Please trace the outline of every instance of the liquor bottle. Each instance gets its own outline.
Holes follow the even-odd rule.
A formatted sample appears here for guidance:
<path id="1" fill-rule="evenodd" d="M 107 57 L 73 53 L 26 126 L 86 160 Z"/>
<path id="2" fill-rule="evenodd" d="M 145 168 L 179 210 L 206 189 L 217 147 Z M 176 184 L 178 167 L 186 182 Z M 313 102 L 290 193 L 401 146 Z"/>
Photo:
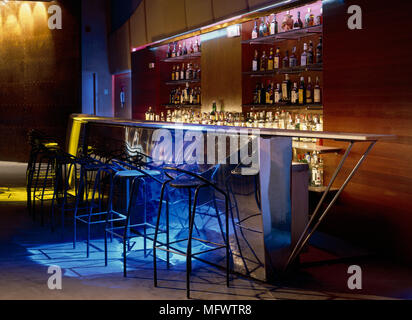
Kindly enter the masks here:
<path id="1" fill-rule="evenodd" d="M 183 53 L 182 44 L 179 44 L 177 55 L 179 57 L 180 55 L 181 57 Z"/>
<path id="2" fill-rule="evenodd" d="M 307 64 L 310 65 L 314 63 L 314 56 L 313 43 L 311 40 L 309 43 L 309 48 L 307 54 Z"/>
<path id="3" fill-rule="evenodd" d="M 316 63 L 321 64 L 319 63 L 323 63 L 323 42 L 322 44 L 323 40 L 321 36 L 319 39 L 319 42 L 316 49 Z"/>
<path id="4" fill-rule="evenodd" d="M 302 13 L 298 12 L 298 17 L 294 24 L 293 30 L 294 29 L 302 29 L 303 27 L 303 23 L 301 19 L 301 14 Z"/>
<path id="5" fill-rule="evenodd" d="M 254 28 L 253 28 L 251 37 L 252 39 L 256 39 L 258 36 L 258 32 L 259 32 L 257 24 L 257 20 L 255 20 L 254 24 Z"/>
<path id="6" fill-rule="evenodd" d="M 258 52 L 256 49 L 255 52 L 254 58 L 252 62 L 252 71 L 256 72 L 257 70 L 258 72 L 258 66 L 259 68 L 258 63 L 259 65 L 258 60 Z"/>
<path id="7" fill-rule="evenodd" d="M 271 48 L 270 51 L 270 53 L 267 64 L 267 69 L 268 71 L 272 71 L 274 68 L 274 59 L 275 59 L 273 55 L 273 48 Z"/>
<path id="8" fill-rule="evenodd" d="M 185 74 L 186 76 L 185 71 L 185 66 L 183 62 L 182 65 L 180 72 L 180 80 L 185 80 Z"/>
<path id="9" fill-rule="evenodd" d="M 188 63 L 187 65 L 185 79 L 188 80 L 192 80 L 193 74 L 192 66 L 191 63 Z"/>
<path id="10" fill-rule="evenodd" d="M 145 114 L 145 119 L 146 121 L 150 121 L 152 117 L 152 112 L 153 114 L 152 109 L 152 107 L 149 107 Z"/>
<path id="11" fill-rule="evenodd" d="M 311 8 L 308 8 L 308 12 L 305 17 L 305 25 L 306 29 L 308 27 L 314 26 L 314 15 L 312 13 Z"/>
<path id="12" fill-rule="evenodd" d="M 290 11 L 287 11 L 287 12 L 282 23 L 282 30 L 284 31 L 288 31 L 293 29 L 294 22 L 293 21 L 293 17 L 294 16 L 290 15 Z"/>
<path id="13" fill-rule="evenodd" d="M 277 48 L 276 53 L 274 59 L 274 67 L 275 69 L 279 69 L 280 67 L 280 62 L 281 58 L 280 53 L 280 48 Z"/>
<path id="14" fill-rule="evenodd" d="M 193 52 L 193 43 L 191 40 L 188 48 L 188 54 L 192 54 Z"/>
<path id="15" fill-rule="evenodd" d="M 174 65 L 172 69 L 171 78 L 172 81 L 175 81 L 176 77 L 176 66 Z"/>
<path id="16" fill-rule="evenodd" d="M 301 66 L 306 66 L 307 64 L 307 43 L 304 43 L 304 48 L 303 52 L 301 56 Z"/>
<path id="17" fill-rule="evenodd" d="M 187 55 L 188 54 L 187 45 L 186 47 L 186 42 L 183 42 L 183 48 L 182 55 Z"/>
<path id="18" fill-rule="evenodd" d="M 186 87 L 183 91 L 183 103 L 185 104 L 189 104 L 189 100 L 190 90 L 189 83 L 186 83 Z"/>
<path id="19" fill-rule="evenodd" d="M 264 37 L 265 33 L 266 24 L 265 24 L 263 16 L 260 21 L 259 30 L 259 37 Z"/>
<path id="20" fill-rule="evenodd" d="M 320 10 L 320 14 L 316 17 L 316 25 L 322 25 L 323 23 L 323 9 L 321 6 Z"/>
<path id="21" fill-rule="evenodd" d="M 165 122 L 165 119 L 164 112 L 161 112 L 160 119 L 161 122 Z"/>
<path id="22" fill-rule="evenodd" d="M 180 67 L 179 64 L 176 68 L 176 71 L 175 80 L 178 81 L 180 80 Z"/>
<path id="23" fill-rule="evenodd" d="M 289 66 L 289 51 L 286 51 L 286 54 L 282 61 L 282 68 L 288 68 Z"/>
<path id="24" fill-rule="evenodd" d="M 319 82 L 319 77 L 317 77 L 316 80 L 316 84 L 314 90 L 314 103 L 316 104 L 320 104 L 322 103 L 320 83 Z"/>
<path id="25" fill-rule="evenodd" d="M 270 34 L 270 26 L 269 17 L 266 17 L 265 20 L 264 35 L 265 36 L 269 36 Z"/>
<path id="26" fill-rule="evenodd" d="M 266 104 L 271 104 L 269 105 L 273 104 L 273 91 L 271 82 L 269 79 L 268 84 L 266 88 Z"/>
<path id="27" fill-rule="evenodd" d="M 306 90 L 305 86 L 304 77 L 301 77 L 300 82 L 300 86 L 298 92 L 298 103 L 301 105 L 305 104 L 307 102 L 305 101 L 306 95 Z"/>
<path id="28" fill-rule="evenodd" d="M 198 87 L 196 93 L 196 102 L 199 106 L 201 103 L 201 89 L 202 88 Z"/>
<path id="29" fill-rule="evenodd" d="M 216 120 L 217 114 L 217 108 L 216 101 L 213 101 L 212 108 L 212 110 L 210 114 L 210 119 L 212 123 L 210 124 L 214 124 Z"/>
<path id="30" fill-rule="evenodd" d="M 282 84 L 282 101 L 286 102 L 290 102 L 291 100 L 291 84 L 288 73 L 287 75 L 286 73 L 285 78 L 285 79 Z"/>
<path id="31" fill-rule="evenodd" d="M 297 84 L 295 81 L 294 86 L 291 92 L 291 104 L 297 104 L 298 102 L 298 91 Z"/>
<path id="32" fill-rule="evenodd" d="M 278 23 L 276 19 L 276 15 L 274 13 L 273 18 L 273 19 L 270 25 L 270 34 L 273 35 L 278 33 Z"/>
<path id="33" fill-rule="evenodd" d="M 257 83 L 254 91 L 253 98 L 253 104 L 259 105 L 260 103 L 261 105 L 261 96 L 260 87 L 259 83 Z"/>
<path id="34" fill-rule="evenodd" d="M 280 86 L 280 85 L 278 82 L 276 89 L 274 93 L 274 103 L 277 104 L 281 102 L 282 100 L 282 94 Z"/>
<path id="35" fill-rule="evenodd" d="M 193 52 L 196 53 L 200 52 L 200 50 L 199 41 L 196 39 Z"/>
<path id="36" fill-rule="evenodd" d="M 173 48 L 172 52 L 171 57 L 176 57 L 177 53 L 176 48 L 176 43 L 173 44 Z"/>
<path id="37" fill-rule="evenodd" d="M 306 103 L 308 104 L 312 104 L 313 102 L 313 90 L 311 81 L 311 77 L 309 75 L 308 79 L 308 83 L 306 89 Z"/>
<path id="38" fill-rule="evenodd" d="M 169 42 L 167 51 L 166 55 L 168 59 L 169 58 L 171 57 L 171 45 Z"/>
<path id="39" fill-rule="evenodd" d="M 169 104 L 174 104 L 175 102 L 175 97 L 174 99 L 175 91 L 173 88 L 170 92 L 169 99 Z"/>
<path id="40" fill-rule="evenodd" d="M 263 84 L 261 82 L 260 87 L 260 104 L 266 104 L 266 91 Z"/>
<path id="41" fill-rule="evenodd" d="M 295 46 L 292 51 L 292 55 L 290 56 L 289 63 L 290 67 L 292 68 L 297 66 L 297 62 L 296 51 L 297 50 Z"/>
<path id="42" fill-rule="evenodd" d="M 166 122 L 171 122 L 172 121 L 172 117 L 171 110 L 168 110 L 167 113 L 166 118 Z"/>
<path id="43" fill-rule="evenodd" d="M 266 53 L 264 50 L 263 53 L 260 59 L 260 71 L 266 71 L 267 69 L 267 60 Z"/>

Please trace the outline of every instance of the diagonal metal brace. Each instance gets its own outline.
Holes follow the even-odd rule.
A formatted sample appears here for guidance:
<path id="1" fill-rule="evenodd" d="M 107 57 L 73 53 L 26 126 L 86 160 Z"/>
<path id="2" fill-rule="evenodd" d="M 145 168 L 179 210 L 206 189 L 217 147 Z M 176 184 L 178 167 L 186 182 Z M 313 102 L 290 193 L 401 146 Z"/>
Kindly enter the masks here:
<path id="1" fill-rule="evenodd" d="M 286 271 L 289 266 L 294 262 L 319 226 L 335 203 L 339 197 L 367 157 L 377 142 L 377 141 L 371 142 L 369 146 L 356 165 L 336 194 L 328 206 L 321 215 L 309 233 L 309 229 L 317 217 L 319 211 L 325 199 L 337 177 L 340 172 L 350 153 L 353 147 L 355 142 L 351 141 L 332 178 L 328 186 L 318 204 L 311 218 L 302 234 L 289 257 L 284 269 Z"/>

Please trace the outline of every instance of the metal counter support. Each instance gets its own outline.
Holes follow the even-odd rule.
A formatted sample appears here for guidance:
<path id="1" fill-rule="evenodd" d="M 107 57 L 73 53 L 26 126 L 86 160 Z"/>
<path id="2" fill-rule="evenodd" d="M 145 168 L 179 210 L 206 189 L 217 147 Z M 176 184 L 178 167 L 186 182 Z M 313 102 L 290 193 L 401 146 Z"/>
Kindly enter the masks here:
<path id="1" fill-rule="evenodd" d="M 371 142 L 369 146 L 355 166 L 342 185 L 330 203 L 320 216 L 316 223 L 310 231 L 311 226 L 316 219 L 319 211 L 325 199 L 348 157 L 355 143 L 354 141 L 351 141 L 332 178 L 328 186 L 318 204 L 310 220 L 300 238 L 298 242 L 295 246 L 290 255 L 286 265 L 285 270 L 291 265 L 300 254 L 305 245 L 307 244 L 313 234 L 317 229 L 348 184 L 359 169 L 362 164 L 366 159 L 370 152 L 378 141 Z"/>

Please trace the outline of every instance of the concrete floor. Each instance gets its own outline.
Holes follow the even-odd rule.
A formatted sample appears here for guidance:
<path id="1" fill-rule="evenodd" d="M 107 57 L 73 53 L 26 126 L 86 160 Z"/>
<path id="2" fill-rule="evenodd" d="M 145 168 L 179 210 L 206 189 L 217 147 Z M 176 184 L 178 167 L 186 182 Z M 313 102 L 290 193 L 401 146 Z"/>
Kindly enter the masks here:
<path id="1" fill-rule="evenodd" d="M 53 235 L 47 227 L 41 227 L 38 222 L 33 222 L 26 210 L 24 199 L 25 165 L 0 162 L 0 299 L 72 299 L 76 300 L 107 299 L 185 300 L 185 271 L 182 264 L 167 270 L 164 263 L 160 263 L 159 288 L 153 288 L 153 275 L 152 260 L 150 256 L 144 259 L 142 251 L 133 251 L 128 258 L 129 278 L 123 278 L 122 271 L 121 255 L 116 242 L 110 244 L 109 267 L 104 267 L 101 239 L 94 240 L 90 259 L 85 258 L 85 244 L 81 241 L 74 250 L 70 241 L 70 229 L 63 239 L 58 229 Z M 370 258 L 346 263 L 337 263 L 316 265 L 298 271 L 286 282 L 275 285 L 263 283 L 234 275 L 229 289 L 225 287 L 224 271 L 201 264 L 196 264 L 193 271 L 192 286 L 192 297 L 196 299 L 219 300 L 279 299 L 314 300 L 354 299 L 386 299 L 391 298 L 412 299 L 412 275 L 408 267 L 377 258 Z M 363 270 L 363 289 L 355 292 L 348 289 L 347 284 L 348 275 L 347 270 L 350 264 L 359 264 Z M 52 265 L 57 265 L 63 268 L 63 290 L 50 290 L 47 285 L 49 275 L 46 270 Z M 313 258 L 317 260 L 334 258 L 333 256 L 311 247 L 305 259 Z"/>

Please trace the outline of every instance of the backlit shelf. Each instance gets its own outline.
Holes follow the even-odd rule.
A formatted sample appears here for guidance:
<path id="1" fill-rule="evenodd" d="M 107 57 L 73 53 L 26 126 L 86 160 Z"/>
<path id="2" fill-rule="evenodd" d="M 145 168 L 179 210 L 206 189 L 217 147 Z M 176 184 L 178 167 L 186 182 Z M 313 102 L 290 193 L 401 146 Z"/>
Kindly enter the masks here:
<path id="1" fill-rule="evenodd" d="M 271 44 L 282 41 L 287 40 L 297 40 L 303 37 L 310 36 L 318 34 L 322 34 L 323 30 L 323 25 L 316 25 L 318 26 L 307 27 L 309 28 L 296 29 L 284 32 L 277 33 L 277 34 L 264 37 L 260 37 L 255 39 L 251 39 L 242 41 L 242 44 Z"/>
<path id="2" fill-rule="evenodd" d="M 320 72 L 323 71 L 323 64 L 321 63 L 319 64 L 313 64 L 305 66 L 300 66 L 288 68 L 284 68 L 268 71 L 251 71 L 243 72 L 244 75 L 248 75 L 252 77 L 272 77 L 279 74 L 299 74 L 303 72 L 318 71 Z"/>
<path id="3" fill-rule="evenodd" d="M 198 53 L 194 53 L 180 56 L 171 58 L 167 58 L 162 61 L 164 62 L 176 62 L 188 60 L 193 60 L 201 57 L 201 52 L 196 52 Z"/>

